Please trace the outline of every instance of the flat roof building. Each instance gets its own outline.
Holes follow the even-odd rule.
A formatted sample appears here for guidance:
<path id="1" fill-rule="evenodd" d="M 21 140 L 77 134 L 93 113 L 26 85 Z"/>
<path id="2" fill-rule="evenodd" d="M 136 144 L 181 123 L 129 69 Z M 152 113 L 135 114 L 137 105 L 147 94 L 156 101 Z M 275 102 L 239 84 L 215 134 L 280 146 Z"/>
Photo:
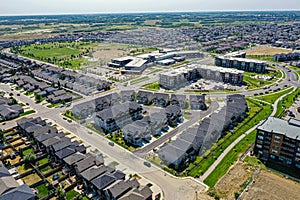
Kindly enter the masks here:
<path id="1" fill-rule="evenodd" d="M 255 143 L 254 152 L 257 156 L 263 160 L 276 162 L 283 165 L 290 167 L 295 168 L 299 170 L 300 166 L 300 121 L 292 118 L 288 120 L 288 121 L 273 117 L 268 117 L 261 125 L 257 127 L 257 134 Z"/>

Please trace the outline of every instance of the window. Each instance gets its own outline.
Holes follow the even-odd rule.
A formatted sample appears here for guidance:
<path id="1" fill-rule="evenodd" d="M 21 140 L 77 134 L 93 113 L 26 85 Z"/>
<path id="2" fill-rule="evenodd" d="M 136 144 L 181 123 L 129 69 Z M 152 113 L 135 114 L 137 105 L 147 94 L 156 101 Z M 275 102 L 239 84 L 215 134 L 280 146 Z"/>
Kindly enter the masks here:
<path id="1" fill-rule="evenodd" d="M 281 157 L 279 157 L 279 160 L 281 161 L 285 160 Z"/>
<path id="2" fill-rule="evenodd" d="M 262 145 L 258 144 L 256 144 L 257 149 L 258 148 L 262 148 Z"/>
<path id="3" fill-rule="evenodd" d="M 276 140 L 280 140 L 282 138 L 280 136 L 276 136 L 274 137 Z"/>
<path id="4" fill-rule="evenodd" d="M 259 154 L 263 154 L 263 151 L 258 151 Z"/>
<path id="5" fill-rule="evenodd" d="M 290 165 L 292 162 L 290 161 L 286 161 L 286 164 Z"/>
<path id="6" fill-rule="evenodd" d="M 264 140 L 264 137 L 260 135 L 258 135 L 258 139 L 263 140 Z"/>
<path id="7" fill-rule="evenodd" d="M 276 153 L 277 155 L 278 151 L 274 149 L 273 149 L 272 148 L 272 153 Z"/>
<path id="8" fill-rule="evenodd" d="M 274 155 L 270 155 L 271 160 L 272 159 L 275 159 L 275 156 Z"/>
<path id="9" fill-rule="evenodd" d="M 257 133 L 263 136 L 264 134 L 264 132 L 262 131 L 260 131 Z"/>

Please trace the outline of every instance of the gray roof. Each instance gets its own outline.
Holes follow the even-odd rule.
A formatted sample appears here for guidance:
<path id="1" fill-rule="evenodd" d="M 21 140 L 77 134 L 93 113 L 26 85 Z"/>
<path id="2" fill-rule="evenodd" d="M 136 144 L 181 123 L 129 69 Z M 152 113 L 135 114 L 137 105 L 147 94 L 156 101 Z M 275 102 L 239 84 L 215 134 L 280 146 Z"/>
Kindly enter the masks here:
<path id="1" fill-rule="evenodd" d="M 10 176 L 10 174 L 7 168 L 3 165 L 1 161 L 0 162 L 0 179 L 1 177 Z"/>
<path id="2" fill-rule="evenodd" d="M 102 157 L 98 157 L 98 159 L 96 156 L 90 155 L 90 156 L 76 163 L 77 169 L 80 172 L 82 172 L 86 170 L 95 165 L 98 166 L 99 166 L 104 163 L 103 159 Z"/>
<path id="3" fill-rule="evenodd" d="M 88 181 L 90 181 L 96 178 L 107 171 L 108 168 L 106 166 L 102 165 L 101 166 L 97 167 L 99 166 L 94 166 L 85 171 L 81 173 L 81 176 Z"/>
<path id="4" fill-rule="evenodd" d="M 92 179 L 92 184 L 99 190 L 101 190 L 108 186 L 109 185 L 116 181 L 116 177 L 111 174 L 107 172 L 105 173 L 93 180 Z"/>
<path id="5" fill-rule="evenodd" d="M 85 158 L 87 157 L 83 154 L 79 152 L 77 152 L 69 156 L 64 158 L 63 160 L 69 165 L 71 165 L 84 159 Z"/>
<path id="6" fill-rule="evenodd" d="M 290 138 L 300 140 L 300 126 L 299 128 L 300 121 L 295 119 L 287 121 L 277 118 L 273 117 L 269 117 L 263 122 L 264 123 L 257 128 L 257 129 L 269 132 L 271 132 L 283 135 Z"/>
<path id="7" fill-rule="evenodd" d="M 7 191 L 14 188 L 18 187 L 19 185 L 16 181 L 12 176 L 7 176 L 5 177 L 1 177 L 0 180 L 0 195 L 1 195 Z"/>
<path id="8" fill-rule="evenodd" d="M 28 185 L 24 184 L 20 186 L 11 190 L 10 190 L 2 195 L 0 198 L 2 200 L 31 200 L 35 199 L 35 195 L 32 190 Z"/>

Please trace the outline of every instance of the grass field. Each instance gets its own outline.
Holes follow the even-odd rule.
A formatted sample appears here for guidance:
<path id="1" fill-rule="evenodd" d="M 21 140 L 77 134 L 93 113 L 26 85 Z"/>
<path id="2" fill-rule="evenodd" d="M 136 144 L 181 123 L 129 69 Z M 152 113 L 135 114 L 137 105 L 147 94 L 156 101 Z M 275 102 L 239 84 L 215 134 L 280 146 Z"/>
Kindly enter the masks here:
<path id="1" fill-rule="evenodd" d="M 277 92 L 276 92 L 264 95 L 260 95 L 255 97 L 255 99 L 259 99 L 273 104 L 279 97 L 287 93 L 288 93 L 294 89 L 291 87 L 288 88 Z"/>
<path id="2" fill-rule="evenodd" d="M 247 57 L 248 55 L 251 56 L 255 56 L 253 55 L 262 56 L 266 56 L 264 55 L 272 56 L 276 54 L 287 53 L 293 52 L 292 51 L 291 49 L 287 49 L 272 47 L 260 47 L 262 48 L 257 48 L 253 50 L 247 52 Z"/>
<path id="3" fill-rule="evenodd" d="M 258 88 L 263 87 L 272 83 L 272 81 L 268 81 L 256 79 L 251 77 L 247 75 L 244 76 L 244 81 L 248 86 L 247 90 L 248 89 L 249 90 Z"/>
<path id="4" fill-rule="evenodd" d="M 40 185 L 35 188 L 38 192 L 38 198 L 40 199 L 48 195 L 49 191 L 45 184 L 41 184 L 43 185 Z"/>
<path id="5" fill-rule="evenodd" d="M 150 83 L 143 86 L 140 88 L 142 89 L 154 91 L 159 91 L 160 90 L 160 86 L 158 82 L 153 82 L 155 83 Z"/>
<path id="6" fill-rule="evenodd" d="M 294 92 L 289 95 L 288 95 L 282 99 L 282 100 L 278 102 L 277 109 L 275 116 L 278 117 L 280 117 L 284 112 L 285 108 L 289 108 L 295 101 L 299 96 L 300 94 L 300 88 L 297 88 Z"/>
<path id="7" fill-rule="evenodd" d="M 98 43 L 84 42 L 74 42 L 68 43 L 66 42 L 62 43 L 54 42 L 56 43 L 42 44 L 35 44 L 27 46 L 18 47 L 12 50 L 12 52 L 23 55 L 24 56 L 51 63 L 64 67 L 72 69 L 79 69 L 80 67 L 87 60 L 82 56 L 88 56 L 89 54 Z"/>

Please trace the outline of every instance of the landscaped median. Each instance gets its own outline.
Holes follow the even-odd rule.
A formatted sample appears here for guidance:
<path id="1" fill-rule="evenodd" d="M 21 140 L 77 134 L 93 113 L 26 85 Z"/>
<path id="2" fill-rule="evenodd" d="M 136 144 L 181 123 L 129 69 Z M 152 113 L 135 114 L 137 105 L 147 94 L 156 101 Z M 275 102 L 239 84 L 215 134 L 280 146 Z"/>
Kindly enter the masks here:
<path id="1" fill-rule="evenodd" d="M 288 87 L 288 88 L 281 90 L 277 92 L 275 92 L 268 94 L 256 96 L 253 98 L 257 99 L 273 104 L 277 99 L 285 94 L 286 94 L 292 91 L 293 89 L 293 87 Z"/>
<path id="2" fill-rule="evenodd" d="M 150 83 L 142 86 L 141 89 L 149 90 L 154 91 L 159 91 L 160 90 L 160 86 L 158 82 L 152 82 L 154 83 Z"/>

